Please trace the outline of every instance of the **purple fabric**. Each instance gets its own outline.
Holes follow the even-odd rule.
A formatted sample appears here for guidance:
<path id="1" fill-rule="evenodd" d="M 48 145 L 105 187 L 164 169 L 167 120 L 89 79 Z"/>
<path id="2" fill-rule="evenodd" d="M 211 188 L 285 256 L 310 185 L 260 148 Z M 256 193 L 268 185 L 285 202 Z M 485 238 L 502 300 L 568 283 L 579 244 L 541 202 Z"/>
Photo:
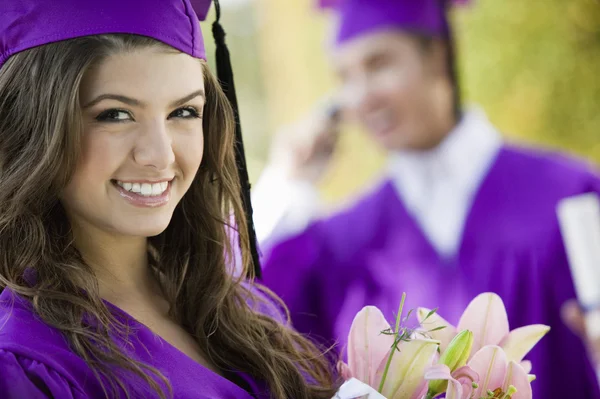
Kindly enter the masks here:
<path id="1" fill-rule="evenodd" d="M 73 0 L 0 0 L 0 66 L 13 54 L 31 48 L 53 42 L 91 35 L 115 33 L 135 34 L 154 38 L 196 58 L 206 59 L 204 44 L 199 24 L 199 18 L 205 18 L 212 0 L 93 0 L 79 1 L 74 4 Z"/>
<path id="2" fill-rule="evenodd" d="M 61 334 L 38 319 L 28 302 L 6 289 L 0 296 L 0 398 L 5 399 L 84 399 L 106 399 L 101 387 L 88 365 L 71 350 Z M 173 389 L 173 397 L 180 399 L 267 399 L 271 396 L 263 384 L 242 373 L 234 373 L 235 377 L 242 379 L 253 393 L 248 392 L 233 382 L 203 367 L 126 314 L 109 304 L 117 316 L 131 327 L 130 341 L 133 345 L 120 345 L 129 356 L 156 368 L 168 378 Z M 125 380 L 130 394 L 135 398 L 159 398 L 138 380 L 126 375 Z M 278 308 L 262 303 L 258 310 L 277 317 Z M 125 398 L 125 393 L 121 392 L 117 398 Z"/>
<path id="3" fill-rule="evenodd" d="M 288 306 L 296 329 L 326 343 L 337 341 L 344 347 L 353 317 L 364 305 L 376 305 L 391 319 L 397 310 L 402 293 L 407 292 L 406 309 L 439 307 L 440 315 L 455 324 L 469 301 L 479 293 L 490 291 L 498 293 L 506 304 L 511 328 L 537 323 L 550 325 L 552 330 L 528 356 L 533 362 L 533 372 L 539 378 L 533 383 L 535 399 L 600 398 L 597 381 L 583 344 L 560 320 L 560 308 L 565 301 L 576 297 L 554 210 L 559 199 L 586 192 L 600 192 L 600 178 L 579 162 L 558 155 L 504 146 L 482 185 L 470 210 L 458 256 L 450 259 L 440 258 L 400 200 L 389 182 L 345 212 L 314 224 L 306 232 L 265 250 L 264 283 L 282 297 Z"/>
<path id="4" fill-rule="evenodd" d="M 207 15 L 213 0 L 190 0 L 190 2 L 197 15 L 199 20 L 202 21 L 206 20 Z"/>
<path id="5" fill-rule="evenodd" d="M 335 36 L 335 43 L 339 45 L 359 36 L 387 29 L 397 29 L 428 34 L 445 37 L 448 35 L 448 24 L 445 7 L 446 0 L 321 0 L 320 6 L 324 8 L 333 8 L 338 15 L 338 24 Z"/>

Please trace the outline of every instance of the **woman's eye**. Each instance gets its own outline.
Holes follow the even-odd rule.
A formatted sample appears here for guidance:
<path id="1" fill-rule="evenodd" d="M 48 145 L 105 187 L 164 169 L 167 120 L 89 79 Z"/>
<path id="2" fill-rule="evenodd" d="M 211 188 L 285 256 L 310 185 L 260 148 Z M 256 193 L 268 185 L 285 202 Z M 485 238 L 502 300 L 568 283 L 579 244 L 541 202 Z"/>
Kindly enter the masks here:
<path id="1" fill-rule="evenodd" d="M 196 108 L 194 107 L 182 107 L 172 112 L 169 116 L 169 118 L 173 118 L 192 119 L 200 118 L 200 114 Z"/>
<path id="2" fill-rule="evenodd" d="M 105 111 L 104 111 L 96 117 L 96 120 L 103 122 L 121 122 L 131 120 L 133 120 L 131 114 L 127 111 L 116 109 L 110 109 Z"/>

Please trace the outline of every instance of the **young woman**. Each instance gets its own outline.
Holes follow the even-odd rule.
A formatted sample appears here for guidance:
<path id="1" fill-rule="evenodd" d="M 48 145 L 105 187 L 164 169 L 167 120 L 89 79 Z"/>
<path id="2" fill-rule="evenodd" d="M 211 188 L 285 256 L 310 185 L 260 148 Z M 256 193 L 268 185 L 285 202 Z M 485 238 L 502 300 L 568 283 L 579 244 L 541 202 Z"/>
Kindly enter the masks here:
<path id="1" fill-rule="evenodd" d="M 229 104 L 206 64 L 197 15 L 204 15 L 211 1 L 199 1 L 195 13 L 189 0 L 105 0 L 101 2 L 81 2 L 74 8 L 70 0 L 3 0 L 0 7 L 0 255 L 0 397 L 5 398 L 252 398 L 330 398 L 335 392 L 334 374 L 319 350 L 281 322 L 280 306 L 256 286 L 233 277 L 227 260 L 232 259 L 227 224 L 233 211 L 242 240 L 244 264 L 249 264 L 247 231 L 242 212 L 233 147 L 234 118 Z"/>

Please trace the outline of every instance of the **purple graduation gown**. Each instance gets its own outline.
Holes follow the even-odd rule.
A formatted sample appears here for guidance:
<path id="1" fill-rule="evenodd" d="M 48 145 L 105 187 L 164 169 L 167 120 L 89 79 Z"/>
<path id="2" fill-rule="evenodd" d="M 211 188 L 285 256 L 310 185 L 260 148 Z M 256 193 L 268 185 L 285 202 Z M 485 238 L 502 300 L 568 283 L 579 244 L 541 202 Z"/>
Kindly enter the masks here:
<path id="1" fill-rule="evenodd" d="M 481 292 L 495 292 L 501 296 L 506 306 L 511 329 L 528 324 L 541 323 L 551 325 L 551 331 L 527 357 L 533 364 L 533 372 L 538 378 L 532 384 L 536 399 L 600 398 L 600 393 L 593 368 L 582 343 L 561 321 L 560 308 L 565 301 L 576 296 L 560 233 L 555 208 L 561 198 L 591 191 L 600 193 L 600 178 L 581 162 L 556 154 L 504 145 L 481 185 L 470 208 L 458 253 L 453 258 L 441 258 L 406 209 L 389 181 L 345 211 L 313 224 L 303 233 L 265 249 L 263 282 L 288 304 L 295 329 L 327 343 L 338 342 L 343 349 L 354 316 L 365 305 L 377 305 L 391 320 L 397 311 L 402 293 L 407 292 L 406 310 L 420 307 L 439 308 L 439 314 L 455 325 L 471 299 Z"/>
<path id="2" fill-rule="evenodd" d="M 35 315 L 27 301 L 7 289 L 0 294 L 0 399 L 106 399 L 101 386 L 84 360 L 71 351 L 66 341 L 58 331 L 45 324 Z M 173 391 L 173 397 L 179 399 L 268 399 L 270 396 L 265 386 L 242 373 L 234 373 L 232 380 L 242 380 L 239 385 L 205 368 L 152 332 L 148 328 L 109 304 L 120 319 L 132 327 L 133 332 L 130 337 L 134 347 L 125 350 L 132 357 L 158 369 L 170 381 Z M 142 391 L 129 391 L 133 398 L 158 398 L 157 394 L 153 393 L 138 380 L 125 380 L 127 385 L 139 387 Z M 260 308 L 270 313 L 276 310 Z M 121 392 L 119 398 L 125 398 L 125 394 Z"/>

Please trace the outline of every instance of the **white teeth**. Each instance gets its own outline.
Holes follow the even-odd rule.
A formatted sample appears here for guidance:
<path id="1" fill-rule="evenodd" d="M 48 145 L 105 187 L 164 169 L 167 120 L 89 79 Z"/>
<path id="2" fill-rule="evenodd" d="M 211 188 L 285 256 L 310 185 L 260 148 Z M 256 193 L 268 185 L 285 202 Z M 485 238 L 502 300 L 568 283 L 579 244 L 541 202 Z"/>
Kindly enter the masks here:
<path id="1" fill-rule="evenodd" d="M 151 195 L 155 196 L 159 195 L 163 192 L 162 188 L 161 183 L 153 183 L 151 187 Z"/>
<path id="2" fill-rule="evenodd" d="M 150 196 L 152 193 L 152 185 L 148 183 L 142 183 L 141 186 L 141 194 L 144 196 Z"/>
<path id="3" fill-rule="evenodd" d="M 128 191 L 139 194 L 143 196 L 158 196 L 164 193 L 167 189 L 170 183 L 166 181 L 158 183 L 132 183 L 128 182 L 116 181 L 118 185 Z"/>

